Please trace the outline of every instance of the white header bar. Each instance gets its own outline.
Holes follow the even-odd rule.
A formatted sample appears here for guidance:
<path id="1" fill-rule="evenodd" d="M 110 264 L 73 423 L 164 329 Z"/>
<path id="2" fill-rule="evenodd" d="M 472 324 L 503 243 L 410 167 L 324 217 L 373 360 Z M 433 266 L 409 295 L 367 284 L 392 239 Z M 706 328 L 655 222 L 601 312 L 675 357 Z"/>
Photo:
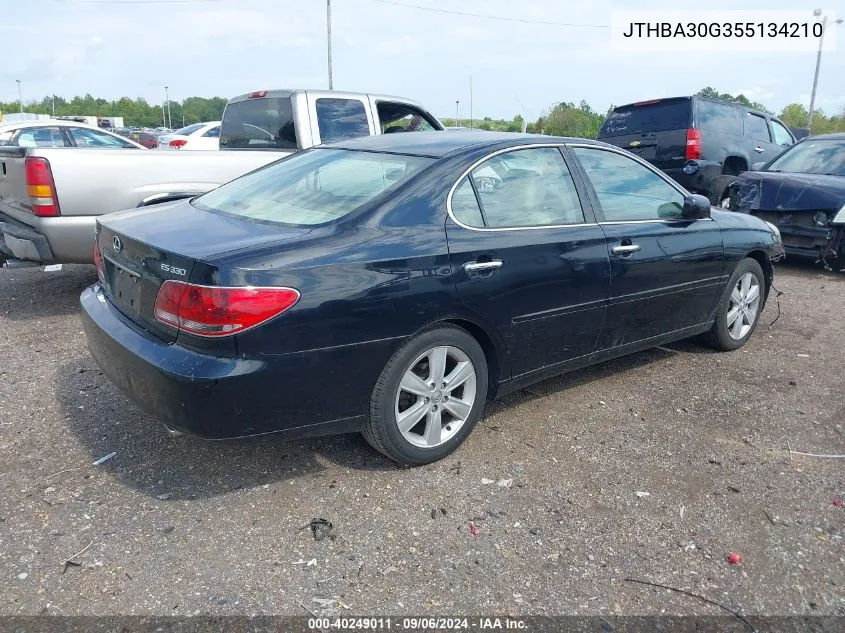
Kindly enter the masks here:
<path id="1" fill-rule="evenodd" d="M 822 42 L 824 51 L 836 51 L 837 20 L 835 10 L 824 10 L 819 17 L 809 10 L 693 10 L 689 11 L 657 10 L 622 10 L 611 12 L 611 50 L 621 52 L 643 51 L 690 52 L 816 52 Z"/>

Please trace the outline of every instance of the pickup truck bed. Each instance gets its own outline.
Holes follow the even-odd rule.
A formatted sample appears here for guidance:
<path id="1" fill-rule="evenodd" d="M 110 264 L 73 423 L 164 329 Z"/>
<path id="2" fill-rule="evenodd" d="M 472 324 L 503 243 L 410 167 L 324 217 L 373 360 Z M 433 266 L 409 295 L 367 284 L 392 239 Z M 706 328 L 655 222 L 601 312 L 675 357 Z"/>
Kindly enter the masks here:
<path id="1" fill-rule="evenodd" d="M 241 152 L 200 151 L 187 153 L 124 149 L 0 147 L 0 260 L 7 258 L 49 263 L 91 263 L 91 252 L 97 216 L 114 211 L 197 195 L 280 158 L 290 152 L 245 151 Z M 49 164 L 59 208 L 59 216 L 39 217 L 33 211 L 26 176 L 26 162 L 28 158 L 46 159 Z"/>

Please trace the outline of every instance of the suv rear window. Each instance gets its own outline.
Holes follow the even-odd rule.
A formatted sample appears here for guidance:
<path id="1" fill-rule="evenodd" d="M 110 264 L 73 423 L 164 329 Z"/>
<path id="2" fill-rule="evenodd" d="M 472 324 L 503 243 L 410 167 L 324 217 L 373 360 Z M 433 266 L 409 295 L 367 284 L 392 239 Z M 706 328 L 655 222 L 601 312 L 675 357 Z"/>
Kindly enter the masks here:
<path id="1" fill-rule="evenodd" d="M 744 111 L 737 107 L 704 100 L 697 100 L 697 127 L 707 130 L 711 130 L 727 134 L 738 136 L 743 136 L 743 115 Z"/>
<path id="2" fill-rule="evenodd" d="M 351 213 L 376 197 L 395 188 L 434 162 L 435 159 L 415 156 L 342 150 L 318 149 L 302 152 L 236 179 L 192 200 L 191 204 L 203 210 L 220 212 L 256 221 L 301 226 L 313 226 L 333 221 Z"/>
<path id="3" fill-rule="evenodd" d="M 293 116 L 291 98 L 257 98 L 227 104 L 223 117 L 220 136 L 220 147 L 228 149 L 297 149 L 296 131 Z"/>
<path id="4" fill-rule="evenodd" d="M 688 129 L 690 120 L 690 99 L 658 101 L 641 105 L 630 105 L 617 108 L 608 116 L 597 138 L 603 138 L 648 132 L 658 132 L 670 130 Z"/>

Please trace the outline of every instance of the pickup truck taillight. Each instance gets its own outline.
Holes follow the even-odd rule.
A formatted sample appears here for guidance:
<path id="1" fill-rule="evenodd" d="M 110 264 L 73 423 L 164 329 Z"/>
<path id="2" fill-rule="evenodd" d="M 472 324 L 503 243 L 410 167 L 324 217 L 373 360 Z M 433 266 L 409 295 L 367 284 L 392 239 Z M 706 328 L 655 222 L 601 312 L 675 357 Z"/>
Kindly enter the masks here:
<path id="1" fill-rule="evenodd" d="M 686 149 L 685 158 L 688 160 L 697 160 L 701 159 L 701 134 L 700 130 L 689 128 L 691 129 L 687 129 L 686 138 Z"/>
<path id="2" fill-rule="evenodd" d="M 49 162 L 46 158 L 38 157 L 26 157 L 25 162 L 25 174 L 30 205 L 34 214 L 41 217 L 52 217 L 61 215 L 53 177 Z"/>
<path id="3" fill-rule="evenodd" d="M 301 295 L 296 289 L 280 287 L 217 287 L 197 285 L 174 280 L 166 280 L 159 289 L 154 308 L 155 319 L 183 332 L 205 337 L 218 337 L 236 334 L 261 324 L 287 310 L 297 303 Z"/>
<path id="4" fill-rule="evenodd" d="M 182 147 L 187 144 L 187 140 L 181 139 L 176 139 L 169 142 L 169 147 L 178 149 Z"/>

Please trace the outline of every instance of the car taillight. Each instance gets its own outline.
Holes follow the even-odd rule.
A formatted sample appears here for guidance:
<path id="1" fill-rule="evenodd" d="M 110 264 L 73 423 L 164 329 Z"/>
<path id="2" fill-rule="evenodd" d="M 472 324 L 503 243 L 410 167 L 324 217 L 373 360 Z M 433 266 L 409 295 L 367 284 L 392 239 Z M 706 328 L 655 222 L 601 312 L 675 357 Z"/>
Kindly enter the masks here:
<path id="1" fill-rule="evenodd" d="M 154 311 L 157 320 L 185 332 L 206 337 L 216 337 L 236 334 L 261 324 L 287 310 L 297 303 L 301 294 L 296 289 L 279 287 L 217 287 L 196 285 L 174 280 L 166 280 L 157 293 Z"/>
<path id="2" fill-rule="evenodd" d="M 689 128 L 691 129 L 687 129 L 686 140 L 686 154 L 685 156 L 687 160 L 696 160 L 701 159 L 701 134 L 700 130 Z"/>
<path id="3" fill-rule="evenodd" d="M 250 92 L 249 98 L 252 99 L 259 98 L 263 98 L 267 96 L 268 92 L 267 90 L 263 90 L 261 91 L 255 91 L 251 93 Z"/>
<path id="4" fill-rule="evenodd" d="M 26 157 L 25 162 L 25 176 L 30 204 L 33 212 L 36 216 L 47 217 L 60 216 L 60 210 L 55 188 L 55 185 L 49 162 L 46 158 L 38 157 Z"/>
<path id="5" fill-rule="evenodd" d="M 187 144 L 187 140 L 181 139 L 174 139 L 169 142 L 169 147 L 174 148 L 180 148 Z"/>
<path id="6" fill-rule="evenodd" d="M 101 252 L 98 244 L 96 239 L 93 246 L 93 260 L 96 267 L 97 272 L 100 283 L 105 283 L 105 273 L 102 258 Z"/>

